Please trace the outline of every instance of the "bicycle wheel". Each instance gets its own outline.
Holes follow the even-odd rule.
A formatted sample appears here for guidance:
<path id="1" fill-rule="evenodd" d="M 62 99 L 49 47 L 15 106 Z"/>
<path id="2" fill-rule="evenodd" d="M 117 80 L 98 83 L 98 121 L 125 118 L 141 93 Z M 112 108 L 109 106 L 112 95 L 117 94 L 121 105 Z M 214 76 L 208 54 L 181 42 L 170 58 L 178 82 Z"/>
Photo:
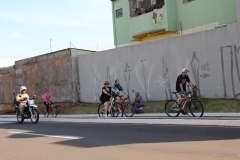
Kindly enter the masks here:
<path id="1" fill-rule="evenodd" d="M 175 100 L 170 100 L 166 102 L 165 106 L 165 110 L 166 114 L 170 117 L 177 117 L 180 113 L 180 111 L 178 107 L 177 108 L 177 104 Z"/>
<path id="2" fill-rule="evenodd" d="M 46 107 L 44 107 L 43 111 L 44 117 L 48 117 L 49 115 L 49 114 L 46 109 Z"/>
<path id="3" fill-rule="evenodd" d="M 114 103 L 112 109 L 111 107 L 110 113 L 112 117 L 118 117 L 120 111 L 121 113 L 122 111 L 120 108 L 122 107 L 120 103 Z"/>
<path id="4" fill-rule="evenodd" d="M 130 103 L 126 103 L 125 108 L 124 106 L 124 111 L 123 111 L 126 117 L 132 117 L 134 114 L 134 106 Z"/>
<path id="5" fill-rule="evenodd" d="M 204 112 L 204 109 L 202 104 L 199 100 L 195 99 L 191 99 L 190 103 L 189 104 L 189 110 L 191 114 L 195 117 L 202 117 Z"/>
<path id="6" fill-rule="evenodd" d="M 52 115 L 53 117 L 57 117 L 57 110 L 54 105 L 53 107 L 52 105 Z"/>
<path id="7" fill-rule="evenodd" d="M 99 117 L 101 117 L 105 116 L 105 107 L 103 103 L 100 103 L 98 107 L 98 113 Z"/>

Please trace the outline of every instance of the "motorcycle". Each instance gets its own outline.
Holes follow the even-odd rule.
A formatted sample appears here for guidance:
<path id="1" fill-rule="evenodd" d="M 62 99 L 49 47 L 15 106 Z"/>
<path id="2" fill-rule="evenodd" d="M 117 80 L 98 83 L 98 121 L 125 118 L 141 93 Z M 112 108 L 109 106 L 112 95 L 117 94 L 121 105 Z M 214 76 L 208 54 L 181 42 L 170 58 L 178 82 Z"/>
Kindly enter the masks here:
<path id="1" fill-rule="evenodd" d="M 15 94 L 15 91 L 13 91 L 14 98 L 14 102 L 15 112 L 17 117 L 17 121 L 20 123 L 23 123 L 24 119 L 31 119 L 31 122 L 34 123 L 38 123 L 39 119 L 39 112 L 35 109 L 39 107 L 36 105 L 35 105 L 34 101 L 35 97 L 33 98 L 29 98 L 31 99 L 27 100 L 26 104 L 24 106 L 23 117 L 20 112 L 19 102 L 17 102 Z"/>

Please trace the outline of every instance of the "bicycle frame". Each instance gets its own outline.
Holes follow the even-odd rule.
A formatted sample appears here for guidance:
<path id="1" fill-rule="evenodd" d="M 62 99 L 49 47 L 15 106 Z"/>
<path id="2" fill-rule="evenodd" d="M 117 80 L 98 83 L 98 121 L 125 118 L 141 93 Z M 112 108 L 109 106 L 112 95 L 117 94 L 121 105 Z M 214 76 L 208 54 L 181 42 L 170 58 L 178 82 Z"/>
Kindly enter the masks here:
<path id="1" fill-rule="evenodd" d="M 48 117 L 50 113 L 51 114 L 52 114 L 53 117 L 56 117 L 57 116 L 57 112 L 56 107 L 55 108 L 54 102 L 48 102 L 48 111 L 46 106 L 44 106 L 44 108 L 43 113 L 45 117 Z"/>
<path id="2" fill-rule="evenodd" d="M 165 110 L 166 114 L 170 117 L 176 117 L 181 113 L 183 113 L 185 115 L 184 113 L 186 108 L 187 108 L 187 103 L 189 103 L 189 110 L 192 115 L 192 116 L 197 117 L 202 117 L 202 116 L 204 112 L 204 108 L 202 104 L 199 100 L 191 96 L 191 94 L 196 91 L 194 90 L 192 91 L 187 92 L 186 96 L 184 101 L 182 101 L 181 106 L 182 107 L 178 106 L 180 100 L 178 92 L 172 92 L 173 95 L 174 93 L 177 99 L 178 100 L 168 100 L 165 104 Z"/>
<path id="3" fill-rule="evenodd" d="M 109 109 L 112 108 L 114 103 L 115 103 L 115 98 L 113 96 L 112 99 L 108 102 L 110 105 Z"/>
<path id="4" fill-rule="evenodd" d="M 183 106 L 182 104 L 183 107 L 182 108 L 183 111 L 185 107 L 188 100 L 191 101 L 191 93 L 195 92 L 193 91 L 187 93 L 188 98 L 184 101 L 182 102 Z M 177 99 L 176 102 L 177 104 L 179 100 L 180 101 L 179 97 L 178 99 L 177 91 L 175 94 Z"/>
<path id="5" fill-rule="evenodd" d="M 113 98 L 107 103 L 110 103 L 110 107 L 108 108 L 109 112 L 113 107 L 113 104 L 117 102 L 116 101 L 115 97 L 111 97 Z M 126 104 L 126 99 L 122 100 L 122 103 L 119 104 L 121 104 L 120 107 L 119 106 L 118 104 L 116 108 L 116 109 L 120 109 L 119 108 L 122 110 L 122 108 L 121 107 Z"/>

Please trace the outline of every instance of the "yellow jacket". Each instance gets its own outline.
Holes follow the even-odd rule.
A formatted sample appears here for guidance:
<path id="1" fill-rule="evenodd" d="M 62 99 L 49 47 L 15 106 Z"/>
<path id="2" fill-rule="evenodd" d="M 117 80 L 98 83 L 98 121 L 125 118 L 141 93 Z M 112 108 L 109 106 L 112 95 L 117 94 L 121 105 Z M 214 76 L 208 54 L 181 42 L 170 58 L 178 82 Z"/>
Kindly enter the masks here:
<path id="1" fill-rule="evenodd" d="M 16 101 L 20 103 L 26 103 L 29 98 L 29 95 L 25 93 L 26 94 L 21 94 L 21 93 L 16 96 Z"/>

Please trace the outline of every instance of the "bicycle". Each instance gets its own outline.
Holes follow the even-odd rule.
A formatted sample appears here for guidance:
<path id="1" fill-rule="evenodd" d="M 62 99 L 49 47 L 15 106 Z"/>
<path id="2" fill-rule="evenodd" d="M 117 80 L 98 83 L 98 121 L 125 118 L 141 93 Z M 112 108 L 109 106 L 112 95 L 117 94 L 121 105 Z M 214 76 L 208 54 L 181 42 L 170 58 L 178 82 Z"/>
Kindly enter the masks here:
<path id="1" fill-rule="evenodd" d="M 46 105 L 43 110 L 44 117 L 48 117 L 50 112 L 52 115 L 52 117 L 57 117 L 57 110 L 55 106 L 53 101 L 49 101 L 51 102 L 48 102 L 49 106 L 48 111 L 46 109 Z"/>
<path id="2" fill-rule="evenodd" d="M 170 117 L 178 117 L 180 113 L 182 113 L 188 101 L 189 103 L 189 110 L 192 115 L 192 116 L 197 117 L 202 117 L 204 113 L 204 109 L 202 103 L 197 99 L 192 98 L 191 95 L 194 91 L 194 90 L 187 93 L 188 97 L 182 104 L 182 108 L 180 109 L 178 106 L 178 102 L 181 100 L 178 97 L 177 92 L 172 92 L 172 94 L 175 94 L 177 99 L 178 100 L 168 100 L 165 105 L 165 110 L 166 114 Z"/>
<path id="3" fill-rule="evenodd" d="M 134 114 L 134 106 L 129 102 L 127 102 L 127 99 L 129 99 L 129 96 L 128 98 L 124 98 L 122 101 L 121 105 L 122 107 L 122 112 L 123 110 L 122 115 L 123 118 L 123 113 L 124 113 L 126 117 L 132 117 Z"/>
<path id="4" fill-rule="evenodd" d="M 122 105 L 121 104 L 117 102 L 116 103 L 115 97 L 116 99 L 116 96 L 112 96 L 112 99 L 108 102 L 109 108 L 107 112 L 113 117 L 117 117 L 119 114 L 119 110 L 123 111 L 120 109 L 123 107 L 118 107 Z M 103 103 L 100 103 L 98 107 L 98 113 L 99 117 L 105 116 L 105 107 Z"/>

